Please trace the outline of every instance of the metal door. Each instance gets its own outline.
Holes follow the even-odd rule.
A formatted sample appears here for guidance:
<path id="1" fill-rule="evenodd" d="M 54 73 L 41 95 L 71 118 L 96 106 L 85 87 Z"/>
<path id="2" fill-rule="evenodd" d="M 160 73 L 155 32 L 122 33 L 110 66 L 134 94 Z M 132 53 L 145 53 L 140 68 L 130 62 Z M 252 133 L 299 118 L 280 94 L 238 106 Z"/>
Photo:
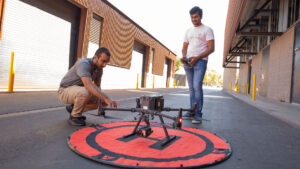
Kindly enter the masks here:
<path id="1" fill-rule="evenodd" d="M 268 78 L 269 61 L 269 55 L 270 47 L 269 46 L 265 48 L 262 52 L 262 60 L 261 77 L 261 86 L 260 90 L 261 89 L 259 93 L 260 95 L 266 97 L 267 95 Z"/>
<path id="2" fill-rule="evenodd" d="M 295 37 L 295 44 L 294 63 L 293 67 L 292 90 L 292 102 L 300 104 L 300 25 L 298 24 L 296 28 Z"/>

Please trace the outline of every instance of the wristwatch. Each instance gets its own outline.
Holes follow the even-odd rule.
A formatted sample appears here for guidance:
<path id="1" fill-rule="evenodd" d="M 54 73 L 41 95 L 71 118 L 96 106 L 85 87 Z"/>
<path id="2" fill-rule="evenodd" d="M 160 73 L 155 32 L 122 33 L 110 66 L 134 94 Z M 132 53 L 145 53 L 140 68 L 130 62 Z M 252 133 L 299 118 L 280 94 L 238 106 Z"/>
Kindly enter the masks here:
<path id="1" fill-rule="evenodd" d="M 203 60 L 202 59 L 200 55 L 198 56 L 199 60 Z"/>

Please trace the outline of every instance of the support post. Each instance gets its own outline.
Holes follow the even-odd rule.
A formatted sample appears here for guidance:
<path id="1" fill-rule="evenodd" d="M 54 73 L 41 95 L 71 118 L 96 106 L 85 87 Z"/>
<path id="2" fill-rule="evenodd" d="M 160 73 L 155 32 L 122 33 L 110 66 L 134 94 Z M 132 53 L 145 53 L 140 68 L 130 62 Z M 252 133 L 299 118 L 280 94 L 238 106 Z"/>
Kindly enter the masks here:
<path id="1" fill-rule="evenodd" d="M 136 89 L 138 89 L 139 81 L 139 73 L 137 73 L 137 78 L 136 85 Z"/>
<path id="2" fill-rule="evenodd" d="M 246 93 L 248 96 L 249 92 L 249 83 L 247 83 L 247 89 Z"/>
<path id="3" fill-rule="evenodd" d="M 256 74 L 254 74 L 253 77 L 253 85 L 252 96 L 252 100 L 255 100 L 256 84 Z"/>
<path id="4" fill-rule="evenodd" d="M 153 76 L 153 84 L 152 86 L 154 89 L 155 85 L 155 76 Z"/>
<path id="5" fill-rule="evenodd" d="M 174 89 L 176 84 L 175 83 L 175 78 L 173 82 L 173 85 Z"/>
<path id="6" fill-rule="evenodd" d="M 9 77 L 8 92 L 13 92 L 14 80 L 14 74 L 15 76 L 14 67 L 14 51 L 13 53 L 12 51 L 11 56 L 10 68 Z"/>
<path id="7" fill-rule="evenodd" d="M 170 78 L 169 76 L 167 79 L 167 86 L 165 87 L 169 88 L 169 84 Z"/>

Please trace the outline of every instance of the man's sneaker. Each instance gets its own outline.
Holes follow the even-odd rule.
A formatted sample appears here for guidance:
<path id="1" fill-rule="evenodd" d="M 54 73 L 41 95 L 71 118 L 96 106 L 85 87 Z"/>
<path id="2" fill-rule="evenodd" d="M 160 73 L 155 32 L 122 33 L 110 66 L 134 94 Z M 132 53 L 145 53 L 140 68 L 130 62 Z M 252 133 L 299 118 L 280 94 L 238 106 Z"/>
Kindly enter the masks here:
<path id="1" fill-rule="evenodd" d="M 77 126 L 85 126 L 86 124 L 82 117 L 74 117 L 70 115 L 70 117 L 68 121 L 70 125 Z"/>
<path id="2" fill-rule="evenodd" d="M 183 120 L 191 120 L 193 118 L 190 112 L 186 112 L 188 113 L 185 113 L 182 117 Z"/>
<path id="3" fill-rule="evenodd" d="M 202 122 L 202 116 L 194 116 L 194 119 L 192 121 L 193 124 L 201 124 Z"/>
<path id="4" fill-rule="evenodd" d="M 71 115 L 72 109 L 73 111 L 74 104 L 70 104 L 72 105 L 68 105 L 67 104 L 66 109 Z M 86 120 L 86 116 L 81 115 L 83 116 L 80 117 L 84 120 Z"/>

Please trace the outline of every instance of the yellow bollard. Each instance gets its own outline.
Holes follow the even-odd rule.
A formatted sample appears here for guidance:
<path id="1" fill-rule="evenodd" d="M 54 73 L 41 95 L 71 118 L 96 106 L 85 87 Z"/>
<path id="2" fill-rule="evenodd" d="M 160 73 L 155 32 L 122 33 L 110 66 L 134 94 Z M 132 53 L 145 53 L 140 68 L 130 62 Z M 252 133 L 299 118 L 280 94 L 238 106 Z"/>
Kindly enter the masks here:
<path id="1" fill-rule="evenodd" d="M 253 77 L 253 87 L 252 96 L 252 100 L 255 100 L 255 94 L 256 90 L 255 92 L 256 88 L 256 74 L 254 74 Z"/>
<path id="2" fill-rule="evenodd" d="M 246 93 L 248 96 L 249 92 L 249 83 L 247 83 L 247 89 Z"/>
<path id="3" fill-rule="evenodd" d="M 246 85 L 244 83 L 243 90 L 243 94 L 245 94 L 245 90 L 246 86 L 245 88 Z"/>
<path id="4" fill-rule="evenodd" d="M 230 93 L 232 90 L 232 82 L 230 82 Z"/>
<path id="5" fill-rule="evenodd" d="M 177 89 L 179 86 L 179 80 L 177 80 Z"/>
<path id="6" fill-rule="evenodd" d="M 176 83 L 175 82 L 175 78 L 173 82 L 173 87 L 175 88 Z"/>
<path id="7" fill-rule="evenodd" d="M 155 80 L 155 76 L 153 76 L 153 86 L 152 86 L 154 89 Z"/>
<path id="8" fill-rule="evenodd" d="M 236 86 L 236 93 L 239 93 L 239 83 L 237 83 Z"/>
<path id="9" fill-rule="evenodd" d="M 14 80 L 14 76 L 15 74 L 14 69 L 13 65 L 14 67 L 14 52 L 12 52 L 11 55 L 11 59 L 10 68 L 9 77 L 8 92 L 13 92 Z"/>
<path id="10" fill-rule="evenodd" d="M 167 86 L 165 87 L 169 88 L 169 84 L 170 78 L 168 76 L 167 81 Z"/>
<path id="11" fill-rule="evenodd" d="M 137 78 L 136 85 L 136 89 L 138 89 L 139 85 L 139 73 L 137 73 Z"/>

